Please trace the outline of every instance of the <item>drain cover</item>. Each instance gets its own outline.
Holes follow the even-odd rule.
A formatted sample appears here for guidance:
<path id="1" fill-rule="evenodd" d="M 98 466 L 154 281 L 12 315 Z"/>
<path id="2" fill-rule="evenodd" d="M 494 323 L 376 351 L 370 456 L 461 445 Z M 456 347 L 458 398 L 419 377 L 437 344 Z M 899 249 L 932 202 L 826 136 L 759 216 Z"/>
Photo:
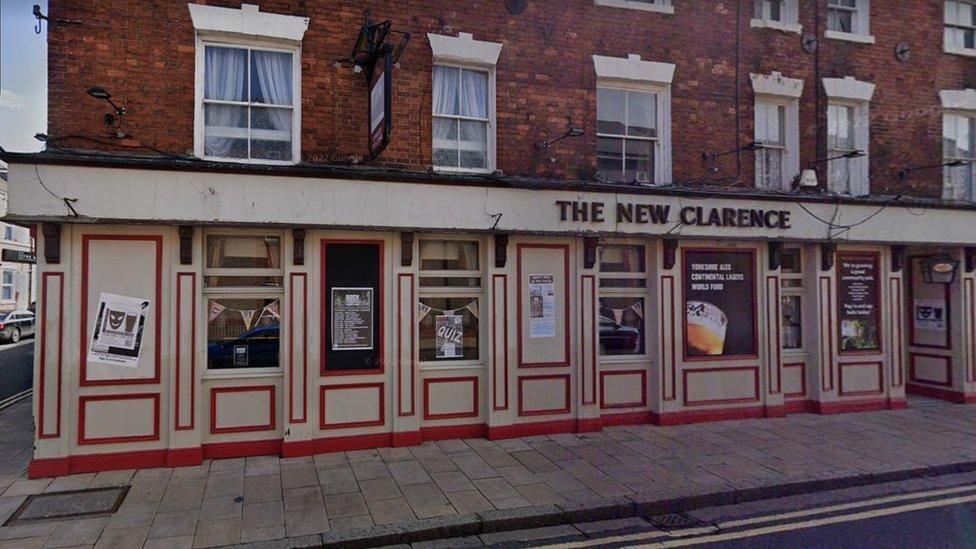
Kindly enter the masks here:
<path id="1" fill-rule="evenodd" d="M 701 521 L 697 519 L 688 516 L 682 513 L 670 513 L 648 517 L 647 520 L 656 527 L 665 530 L 685 528 L 693 527 L 702 525 Z"/>
<path id="2" fill-rule="evenodd" d="M 6 526 L 35 521 L 109 514 L 113 513 L 118 509 L 129 489 L 129 486 L 40 494 L 29 496 L 4 525 Z"/>

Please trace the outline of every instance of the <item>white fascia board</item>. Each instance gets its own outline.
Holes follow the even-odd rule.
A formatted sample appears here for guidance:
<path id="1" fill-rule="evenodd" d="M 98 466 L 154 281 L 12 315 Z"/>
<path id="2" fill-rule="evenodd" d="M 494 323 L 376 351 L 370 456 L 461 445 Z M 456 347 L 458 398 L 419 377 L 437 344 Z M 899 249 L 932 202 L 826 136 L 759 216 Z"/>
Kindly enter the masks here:
<path id="1" fill-rule="evenodd" d="M 823 78 L 823 85 L 827 96 L 831 99 L 836 99 L 866 102 L 870 102 L 875 89 L 875 84 L 857 80 L 852 77 L 847 77 L 843 78 Z"/>
<path id="2" fill-rule="evenodd" d="M 599 80 L 609 80 L 626 81 L 662 85 L 671 85 L 676 65 L 669 63 L 655 62 L 642 60 L 640 55 L 630 54 L 625 58 L 593 55 L 594 69 Z"/>
<path id="3" fill-rule="evenodd" d="M 500 43 L 475 40 L 471 33 L 461 33 L 456 37 L 428 33 L 427 35 L 433 55 L 434 62 L 448 63 L 471 64 L 485 66 L 496 66 L 503 45 Z"/>
<path id="4" fill-rule="evenodd" d="M 942 107 L 947 110 L 961 110 L 976 111 L 976 90 L 972 89 L 966 89 L 962 90 L 944 90 L 940 92 L 940 96 Z"/>
<path id="5" fill-rule="evenodd" d="M 803 87 L 803 80 L 784 77 L 780 72 L 774 71 L 767 75 L 763 74 L 750 73 L 752 83 L 755 94 L 781 97 L 798 98 L 802 97 Z"/>
<path id="6" fill-rule="evenodd" d="M 309 24 L 309 18 L 303 17 L 259 12 L 259 6 L 248 4 L 242 4 L 240 9 L 224 8 L 190 3 L 188 7 L 195 30 L 200 34 L 232 35 L 279 40 L 296 43 L 301 43 Z"/>

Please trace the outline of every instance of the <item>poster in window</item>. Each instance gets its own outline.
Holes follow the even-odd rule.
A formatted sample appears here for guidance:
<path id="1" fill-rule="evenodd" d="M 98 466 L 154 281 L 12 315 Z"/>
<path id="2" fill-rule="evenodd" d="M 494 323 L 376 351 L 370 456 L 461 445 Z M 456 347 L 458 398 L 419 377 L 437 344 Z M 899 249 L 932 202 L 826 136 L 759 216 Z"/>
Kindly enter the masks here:
<path id="1" fill-rule="evenodd" d="M 946 332 L 946 301 L 941 299 L 914 299 L 914 310 L 915 328 L 919 330 L 927 330 L 939 332 Z"/>
<path id="2" fill-rule="evenodd" d="M 87 356 L 87 362 L 105 364 L 133 368 L 137 368 L 147 314 L 150 304 L 148 299 L 101 293 L 95 325 Z"/>
<path id="3" fill-rule="evenodd" d="M 435 317 L 436 351 L 436 358 L 459 358 L 463 356 L 463 345 L 462 341 L 463 333 L 463 317 L 460 315 L 439 315 Z"/>
<path id="4" fill-rule="evenodd" d="M 838 255 L 838 299 L 840 330 L 840 347 L 842 351 L 876 350 L 880 349 L 878 264 L 877 257 L 873 255 L 855 255 Z"/>
<path id="5" fill-rule="evenodd" d="M 755 318 L 756 314 L 754 267 L 754 254 L 750 251 L 731 251 L 688 250 L 684 256 L 683 274 L 685 293 L 685 354 L 689 357 L 755 356 L 757 351 Z"/>
<path id="6" fill-rule="evenodd" d="M 358 288 L 332 287 L 332 349 L 337 351 L 346 350 L 368 350 L 373 349 L 373 288 Z"/>
<path id="7" fill-rule="evenodd" d="M 556 315 L 554 274 L 531 274 L 529 278 L 529 326 L 530 338 L 551 338 L 556 336 Z"/>

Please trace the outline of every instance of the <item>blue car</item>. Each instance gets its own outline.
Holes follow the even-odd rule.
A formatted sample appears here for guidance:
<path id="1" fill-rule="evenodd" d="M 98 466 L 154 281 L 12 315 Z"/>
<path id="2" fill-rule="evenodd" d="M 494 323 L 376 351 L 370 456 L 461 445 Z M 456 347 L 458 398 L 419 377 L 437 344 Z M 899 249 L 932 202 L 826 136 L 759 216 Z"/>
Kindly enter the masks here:
<path id="1" fill-rule="evenodd" d="M 277 367 L 279 363 L 279 335 L 280 331 L 278 325 L 267 325 L 253 328 L 234 339 L 213 342 L 208 345 L 208 359 L 209 367 L 214 369 L 229 368 L 264 368 Z"/>

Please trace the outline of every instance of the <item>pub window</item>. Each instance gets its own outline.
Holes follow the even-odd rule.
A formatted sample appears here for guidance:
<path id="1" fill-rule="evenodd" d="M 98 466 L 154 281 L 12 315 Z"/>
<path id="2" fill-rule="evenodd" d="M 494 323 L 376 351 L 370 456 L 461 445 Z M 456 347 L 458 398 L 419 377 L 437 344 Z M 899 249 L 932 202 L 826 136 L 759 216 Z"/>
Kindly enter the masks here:
<path id="1" fill-rule="evenodd" d="M 946 0 L 945 5 L 944 23 L 945 27 L 944 34 L 944 47 L 946 52 L 972 56 L 976 56 L 976 2 L 969 0 Z"/>
<path id="2" fill-rule="evenodd" d="M 868 134 L 868 108 L 866 103 L 859 102 L 829 104 L 827 113 L 828 123 L 828 186 L 833 193 L 855 196 L 863 196 L 869 194 L 869 185 L 867 172 Z"/>
<path id="3" fill-rule="evenodd" d="M 493 72 L 453 66 L 435 65 L 433 75 L 433 164 L 436 169 L 446 171 L 465 171 L 486 172 L 494 168 L 494 131 L 492 121 L 494 114 L 490 95 L 493 89 Z"/>
<path id="4" fill-rule="evenodd" d="M 660 155 L 658 133 L 658 95 L 648 91 L 622 89 L 607 87 L 597 87 L 597 175 L 608 182 L 648 184 L 655 183 L 655 163 Z"/>
<path id="5" fill-rule="evenodd" d="M 827 29 L 825 33 L 826 38 L 852 41 L 863 43 L 874 43 L 875 39 L 870 34 L 869 15 L 870 9 L 869 0 L 828 0 L 827 11 Z"/>
<path id="6" fill-rule="evenodd" d="M 800 33 L 803 27 L 798 23 L 798 0 L 755 0 L 754 11 L 754 16 L 750 23 L 751 27 L 776 29 L 782 31 Z"/>
<path id="7" fill-rule="evenodd" d="M 2 270 L 2 279 L 0 279 L 0 299 L 6 301 L 10 301 L 14 300 L 14 276 L 15 274 L 13 270 Z"/>
<path id="8" fill-rule="evenodd" d="M 662 13 L 669 14 L 674 14 L 673 0 L 594 0 L 595 5 L 601 6 L 632 9 Z"/>
<path id="9" fill-rule="evenodd" d="M 775 102 L 757 100 L 755 107 L 755 139 L 763 147 L 756 152 L 756 187 L 764 189 L 782 189 L 789 190 L 788 186 L 794 174 L 786 174 L 786 158 L 787 154 L 786 129 L 786 106 Z"/>
<path id="10" fill-rule="evenodd" d="M 781 258 L 781 274 L 780 278 L 781 290 L 781 326 L 782 348 L 789 350 L 798 350 L 803 348 L 802 333 L 803 329 L 802 316 L 802 306 L 805 293 L 803 275 L 803 254 L 799 248 L 787 248 L 782 251 Z"/>
<path id="11" fill-rule="evenodd" d="M 481 247 L 478 240 L 421 239 L 419 243 L 420 266 L 418 312 L 418 337 L 419 361 L 432 364 L 465 361 L 477 361 L 480 357 L 480 321 L 482 296 Z"/>
<path id="12" fill-rule="evenodd" d="M 300 69 L 298 48 L 284 50 L 264 48 L 260 49 L 238 45 L 202 43 L 202 62 L 198 61 L 198 80 L 202 80 L 202 92 L 197 114 L 197 155 L 207 159 L 262 163 L 297 163 L 299 155 L 300 122 L 295 99 L 300 97 Z"/>
<path id="13" fill-rule="evenodd" d="M 204 287 L 205 311 L 207 322 L 207 368 L 214 370 L 253 368 L 277 368 L 280 364 L 280 335 L 282 286 L 281 235 L 249 233 L 231 234 L 217 232 L 205 235 Z"/>
<path id="14" fill-rule="evenodd" d="M 973 186 L 976 167 L 976 114 L 970 112 L 968 115 L 958 114 L 945 114 L 943 120 L 943 158 L 946 165 L 944 169 L 944 198 L 971 201 L 976 197 Z"/>
<path id="15" fill-rule="evenodd" d="M 642 355 L 646 354 L 646 308 L 648 303 L 646 246 L 637 244 L 615 244 L 602 247 L 600 251 L 599 281 L 600 291 L 598 316 L 599 346 L 601 356 L 613 356 Z"/>

